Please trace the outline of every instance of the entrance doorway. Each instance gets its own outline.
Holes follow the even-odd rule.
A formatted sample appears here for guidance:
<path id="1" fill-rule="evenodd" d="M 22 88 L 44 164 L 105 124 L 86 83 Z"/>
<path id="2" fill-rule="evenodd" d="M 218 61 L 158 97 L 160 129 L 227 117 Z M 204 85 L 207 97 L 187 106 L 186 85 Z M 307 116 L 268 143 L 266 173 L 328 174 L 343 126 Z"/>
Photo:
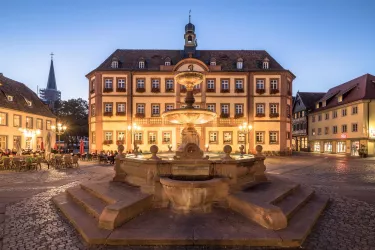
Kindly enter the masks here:
<path id="1" fill-rule="evenodd" d="M 351 150 L 351 156 L 359 156 L 359 149 L 360 145 L 359 141 L 352 141 Z"/>

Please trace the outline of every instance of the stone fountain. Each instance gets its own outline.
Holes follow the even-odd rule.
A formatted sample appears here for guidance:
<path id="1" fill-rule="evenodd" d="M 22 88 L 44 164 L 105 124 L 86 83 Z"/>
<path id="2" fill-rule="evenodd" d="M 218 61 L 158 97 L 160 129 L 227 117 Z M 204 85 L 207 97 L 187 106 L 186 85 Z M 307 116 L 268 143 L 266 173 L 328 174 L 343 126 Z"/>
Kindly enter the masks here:
<path id="1" fill-rule="evenodd" d="M 115 166 L 115 175 L 112 181 L 91 182 L 82 184 L 54 197 L 53 201 L 87 242 L 91 244 L 130 245 L 233 245 L 262 246 L 300 246 L 304 240 L 327 203 L 327 198 L 315 195 L 313 190 L 276 177 L 266 176 L 262 146 L 256 146 L 257 155 L 242 155 L 236 158 L 231 155 L 232 149 L 228 144 L 223 149 L 224 155 L 210 158 L 199 148 L 199 135 L 195 128 L 197 124 L 203 125 L 216 117 L 216 113 L 206 110 L 194 108 L 193 87 L 204 80 L 204 76 L 201 72 L 188 71 L 179 73 L 175 77 L 176 82 L 186 86 L 187 92 L 185 100 L 186 108 L 172 110 L 163 113 L 163 118 L 174 124 L 184 125 L 181 144 L 176 151 L 173 157 L 166 157 L 158 153 L 158 147 L 154 145 L 150 147 L 151 157 L 130 157 L 123 155 L 124 147 L 120 144 Z"/>

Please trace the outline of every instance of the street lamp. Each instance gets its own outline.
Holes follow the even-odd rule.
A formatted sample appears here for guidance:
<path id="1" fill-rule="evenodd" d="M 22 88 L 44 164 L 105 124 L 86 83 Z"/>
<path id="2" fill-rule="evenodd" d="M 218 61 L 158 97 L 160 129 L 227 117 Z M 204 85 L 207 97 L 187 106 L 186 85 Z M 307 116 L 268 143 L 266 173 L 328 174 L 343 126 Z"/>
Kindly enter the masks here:
<path id="1" fill-rule="evenodd" d="M 238 127 L 239 128 L 239 132 L 240 134 L 244 134 L 245 138 L 245 154 L 246 152 L 246 135 L 249 134 L 249 148 L 249 152 L 250 150 L 250 132 L 252 129 L 252 125 L 248 125 L 245 121 L 243 124 Z"/>
<path id="2" fill-rule="evenodd" d="M 51 126 L 51 128 L 56 134 L 57 136 L 58 134 L 59 148 L 59 152 L 60 150 L 60 136 L 65 133 L 66 129 L 67 131 L 67 126 L 65 125 L 61 125 L 63 124 L 59 123 L 58 122 L 57 127 L 54 125 Z"/>
<path id="3" fill-rule="evenodd" d="M 127 128 L 129 132 L 129 134 L 130 132 L 132 136 L 130 137 L 132 138 L 130 139 L 134 141 L 134 150 L 136 153 L 136 143 L 135 136 L 138 130 L 139 132 L 141 129 L 141 127 L 135 123 L 134 122 L 132 126 L 130 125 L 129 124 Z M 131 143 L 132 144 L 133 142 L 131 141 Z M 134 136 L 134 140 L 133 139 Z"/>

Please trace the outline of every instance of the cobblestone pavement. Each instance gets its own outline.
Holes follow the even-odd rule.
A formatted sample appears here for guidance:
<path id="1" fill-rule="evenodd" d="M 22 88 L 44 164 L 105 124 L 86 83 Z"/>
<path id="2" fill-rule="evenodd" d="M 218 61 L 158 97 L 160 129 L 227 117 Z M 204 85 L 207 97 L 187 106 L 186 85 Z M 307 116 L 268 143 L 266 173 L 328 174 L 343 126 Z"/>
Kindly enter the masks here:
<path id="1" fill-rule="evenodd" d="M 374 173 L 373 169 L 375 162 L 339 158 L 335 159 L 318 158 L 303 156 L 304 157 L 291 159 L 285 158 L 280 159 L 274 158 L 266 160 L 270 172 L 295 180 L 302 179 L 301 183 L 314 187 L 316 191 L 331 196 L 331 201 L 311 233 L 303 245 L 303 249 L 315 250 L 328 249 L 344 249 L 357 250 L 375 249 L 375 205 L 353 198 L 353 194 L 347 196 L 336 188 L 337 183 L 345 184 L 345 179 L 351 185 L 358 185 L 373 188 L 372 184 Z M 71 186 L 77 185 L 81 181 L 93 178 L 101 178 L 102 175 L 107 176 L 111 173 L 108 169 L 95 166 L 87 166 L 87 170 L 82 166 L 81 172 L 61 174 L 63 179 L 70 178 L 70 183 L 47 190 L 7 206 L 5 213 L 5 221 L 1 224 L 1 195 L 0 199 L 0 238 L 2 242 L 0 249 L 90 249 L 94 250 L 117 249 L 147 250 L 156 249 L 164 250 L 169 249 L 179 250 L 186 249 L 211 249 L 266 249 L 262 248 L 236 247 L 230 248 L 206 247 L 126 247 L 92 246 L 85 245 L 72 227 L 56 209 L 51 201 L 51 197 Z M 345 177 L 342 171 L 337 170 L 338 164 L 343 164 L 348 168 L 347 172 L 349 176 Z M 335 184 L 323 184 L 332 180 Z M 50 183 L 57 183 L 58 178 Z M 26 182 L 30 179 L 25 177 Z M 0 175 L 0 180 L 4 177 Z"/>

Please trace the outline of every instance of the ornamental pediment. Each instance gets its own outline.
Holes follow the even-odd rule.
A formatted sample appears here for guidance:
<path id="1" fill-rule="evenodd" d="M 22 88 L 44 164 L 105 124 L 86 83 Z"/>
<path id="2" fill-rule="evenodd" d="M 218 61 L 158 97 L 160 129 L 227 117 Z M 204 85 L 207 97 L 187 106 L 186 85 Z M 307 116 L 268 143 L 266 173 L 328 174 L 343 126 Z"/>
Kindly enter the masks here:
<path id="1" fill-rule="evenodd" d="M 197 59 L 192 58 L 188 58 L 179 62 L 174 68 L 174 71 L 195 71 L 202 72 L 209 71 L 209 68 L 201 61 Z"/>

